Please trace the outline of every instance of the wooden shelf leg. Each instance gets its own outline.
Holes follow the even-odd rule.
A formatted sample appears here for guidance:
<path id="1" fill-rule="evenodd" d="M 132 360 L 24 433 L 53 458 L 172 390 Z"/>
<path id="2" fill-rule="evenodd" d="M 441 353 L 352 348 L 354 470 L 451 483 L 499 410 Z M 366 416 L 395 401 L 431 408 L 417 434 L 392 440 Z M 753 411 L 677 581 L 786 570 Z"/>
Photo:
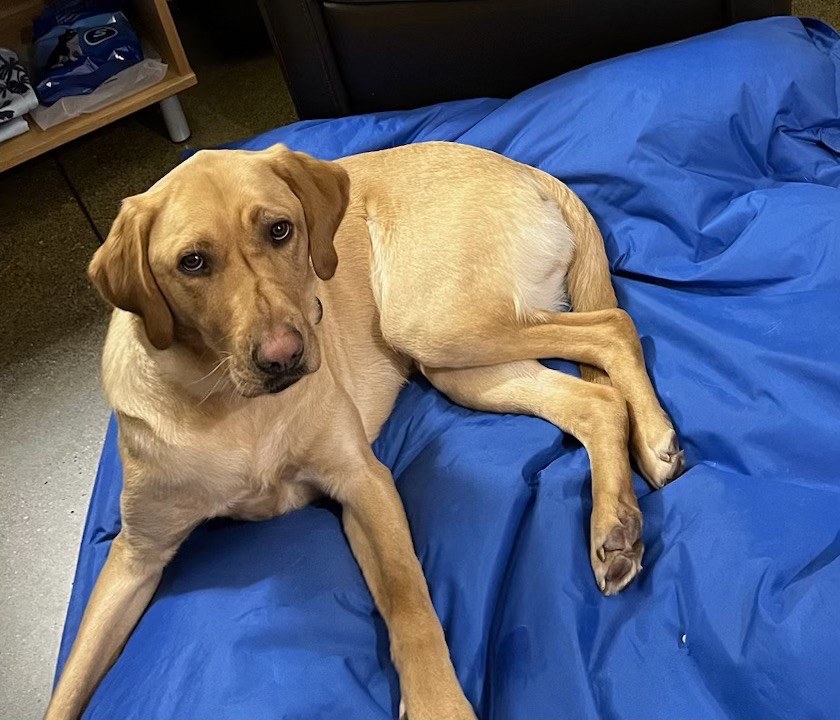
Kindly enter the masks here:
<path id="1" fill-rule="evenodd" d="M 170 139 L 174 142 L 178 143 L 186 141 L 190 136 L 191 132 L 179 100 L 177 95 L 173 95 L 159 102 L 159 104 Z"/>

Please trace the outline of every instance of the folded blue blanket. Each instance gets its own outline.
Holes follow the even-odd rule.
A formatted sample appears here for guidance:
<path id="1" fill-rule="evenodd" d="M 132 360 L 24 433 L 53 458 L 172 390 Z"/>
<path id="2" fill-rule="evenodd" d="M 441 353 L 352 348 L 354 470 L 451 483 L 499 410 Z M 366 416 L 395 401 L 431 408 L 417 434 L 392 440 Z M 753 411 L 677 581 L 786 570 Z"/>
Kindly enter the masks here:
<path id="1" fill-rule="evenodd" d="M 658 394 L 678 427 L 690 470 L 658 493 L 635 481 L 645 519 L 645 571 L 622 595 L 604 599 L 593 581 L 588 558 L 589 473 L 587 456 L 577 441 L 536 418 L 475 413 L 454 405 L 420 379 L 408 384 L 374 449 L 394 473 L 461 681 L 481 720 L 696 720 L 836 718 L 840 712 L 840 360 L 840 37 L 824 24 L 781 18 L 745 25 L 591 66 L 539 86 L 508 101 L 475 100 L 414 111 L 296 124 L 237 145 L 257 149 L 280 141 L 324 159 L 433 138 L 483 146 L 547 171 L 569 183 L 588 204 L 604 233 L 620 303 L 635 317 Z M 384 628 L 342 534 L 336 506 L 326 502 L 266 523 L 210 522 L 197 530 L 165 573 L 160 590 L 85 714 L 89 720 L 300 719 L 374 720 L 395 717 L 399 691 Z M 111 425 L 88 516 L 59 664 L 65 659 L 89 592 L 117 530 L 121 470 Z M 568 362 L 551 365 L 574 373 Z"/>

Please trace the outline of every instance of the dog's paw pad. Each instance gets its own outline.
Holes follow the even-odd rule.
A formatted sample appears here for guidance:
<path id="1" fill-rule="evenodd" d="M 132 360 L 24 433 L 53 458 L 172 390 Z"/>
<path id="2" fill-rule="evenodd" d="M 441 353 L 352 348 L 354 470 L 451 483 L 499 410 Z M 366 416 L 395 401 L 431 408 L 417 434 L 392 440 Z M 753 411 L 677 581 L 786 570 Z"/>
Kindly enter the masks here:
<path id="1" fill-rule="evenodd" d="M 599 589 L 606 595 L 616 594 L 629 584 L 641 569 L 641 560 L 644 549 L 641 539 L 642 524 L 641 513 L 636 509 L 622 505 L 611 523 L 602 521 L 595 524 L 607 529 L 603 532 L 593 532 L 592 566 Z"/>

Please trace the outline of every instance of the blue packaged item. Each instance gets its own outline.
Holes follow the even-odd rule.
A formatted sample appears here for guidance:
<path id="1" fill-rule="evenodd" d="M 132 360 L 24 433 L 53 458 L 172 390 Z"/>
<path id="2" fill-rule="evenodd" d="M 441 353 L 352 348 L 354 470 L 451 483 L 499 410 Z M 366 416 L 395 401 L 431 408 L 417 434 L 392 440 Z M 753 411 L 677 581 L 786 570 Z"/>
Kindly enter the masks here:
<path id="1" fill-rule="evenodd" d="M 93 2 L 82 0 L 70 0 L 45 9 L 35 22 L 34 62 L 39 78 L 36 88 L 41 104 L 49 106 L 65 96 L 89 94 L 112 76 L 143 59 L 140 41 L 123 13 L 118 9 L 120 2 Z"/>

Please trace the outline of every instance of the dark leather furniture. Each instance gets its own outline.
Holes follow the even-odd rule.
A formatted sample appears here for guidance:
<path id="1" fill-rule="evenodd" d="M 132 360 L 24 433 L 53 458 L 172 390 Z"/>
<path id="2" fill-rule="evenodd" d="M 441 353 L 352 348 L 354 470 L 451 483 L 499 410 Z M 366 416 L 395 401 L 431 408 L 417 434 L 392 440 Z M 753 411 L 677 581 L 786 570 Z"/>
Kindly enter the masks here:
<path id="1" fill-rule="evenodd" d="M 418 107 L 438 102 L 480 96 L 507 97 L 557 75 L 595 61 L 717 29 L 736 22 L 789 13 L 791 0 L 274 0 L 259 0 L 266 24 L 301 119 Z"/>

